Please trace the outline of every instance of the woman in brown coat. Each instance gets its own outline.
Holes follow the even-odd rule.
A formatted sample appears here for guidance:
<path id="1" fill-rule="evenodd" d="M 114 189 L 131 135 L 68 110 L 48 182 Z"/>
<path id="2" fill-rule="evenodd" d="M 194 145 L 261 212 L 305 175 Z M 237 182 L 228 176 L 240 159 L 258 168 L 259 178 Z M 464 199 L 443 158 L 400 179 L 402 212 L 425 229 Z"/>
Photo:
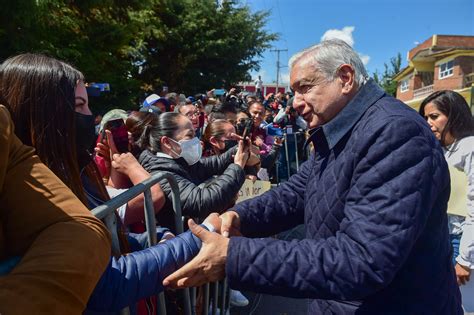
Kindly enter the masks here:
<path id="1" fill-rule="evenodd" d="M 34 153 L 34 148 L 23 145 L 14 133 L 14 127 L 6 107 L 0 106 L 0 262 L 16 257 L 21 257 L 20 262 L 6 275 L 0 276 L 0 314 L 80 314 L 85 308 L 89 297 L 109 260 L 110 246 L 109 233 L 100 221 L 96 219 L 71 191 L 44 165 Z"/>

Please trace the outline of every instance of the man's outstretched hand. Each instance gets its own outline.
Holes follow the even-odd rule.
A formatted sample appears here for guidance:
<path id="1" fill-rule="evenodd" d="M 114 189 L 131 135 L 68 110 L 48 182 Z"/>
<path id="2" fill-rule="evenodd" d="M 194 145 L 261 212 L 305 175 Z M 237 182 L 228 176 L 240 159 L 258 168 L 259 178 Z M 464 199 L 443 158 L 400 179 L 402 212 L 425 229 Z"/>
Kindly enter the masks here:
<path id="1" fill-rule="evenodd" d="M 176 288 L 195 287 L 207 283 L 224 279 L 225 275 L 225 265 L 227 257 L 227 252 L 229 239 L 222 236 L 216 233 L 209 232 L 204 228 L 198 225 L 191 219 L 187 222 L 192 233 L 202 240 L 202 246 L 198 255 L 180 269 L 164 279 L 163 284 L 166 287 Z"/>
<path id="2" fill-rule="evenodd" d="M 240 231 L 240 219 L 238 213 L 234 211 L 230 210 L 220 215 L 221 223 L 220 233 L 225 237 L 236 236 L 242 236 L 241 232 Z"/>

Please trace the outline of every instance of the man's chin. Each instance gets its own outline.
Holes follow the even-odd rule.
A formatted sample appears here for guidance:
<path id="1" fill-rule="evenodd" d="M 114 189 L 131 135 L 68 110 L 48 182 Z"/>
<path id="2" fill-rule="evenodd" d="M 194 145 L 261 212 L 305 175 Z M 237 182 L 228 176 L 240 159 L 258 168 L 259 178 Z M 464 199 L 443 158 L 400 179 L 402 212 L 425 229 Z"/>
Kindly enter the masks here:
<path id="1" fill-rule="evenodd" d="M 313 129 L 321 126 L 322 124 L 320 120 L 316 119 L 312 119 L 312 120 L 308 122 L 307 120 L 308 125 L 308 129 Z"/>

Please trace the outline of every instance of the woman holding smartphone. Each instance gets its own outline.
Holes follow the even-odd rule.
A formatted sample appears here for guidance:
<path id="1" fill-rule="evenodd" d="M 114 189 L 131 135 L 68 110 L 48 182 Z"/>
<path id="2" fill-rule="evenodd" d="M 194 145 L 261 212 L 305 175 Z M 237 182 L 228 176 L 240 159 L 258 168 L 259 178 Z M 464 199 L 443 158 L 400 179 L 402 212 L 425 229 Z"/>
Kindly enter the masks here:
<path id="1" fill-rule="evenodd" d="M 169 112 L 159 115 L 156 124 L 146 129 L 139 141 L 144 151 L 140 154 L 139 161 L 145 169 L 152 174 L 156 172 L 168 172 L 174 175 L 178 184 L 183 215 L 202 220 L 209 214 L 213 212 L 222 213 L 234 204 L 235 197 L 245 180 L 244 168 L 249 157 L 248 148 L 241 139 L 238 149 L 234 148 L 220 155 L 202 158 L 202 149 L 200 141 L 196 136 L 192 123 L 189 118 L 182 114 Z M 165 208 L 157 215 L 159 221 L 164 227 L 173 228 L 173 213 L 171 207 L 171 191 L 168 183 L 164 181 L 159 183 L 166 196 Z"/>

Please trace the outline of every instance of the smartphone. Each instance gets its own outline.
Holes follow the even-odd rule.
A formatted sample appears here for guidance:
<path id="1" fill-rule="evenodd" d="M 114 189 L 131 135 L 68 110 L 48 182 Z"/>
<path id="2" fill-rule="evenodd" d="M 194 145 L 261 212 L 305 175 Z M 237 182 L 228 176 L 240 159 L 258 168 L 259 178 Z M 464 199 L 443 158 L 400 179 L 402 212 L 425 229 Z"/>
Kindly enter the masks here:
<path id="1" fill-rule="evenodd" d="M 123 120 L 124 119 L 114 119 L 116 120 L 111 120 L 105 123 L 103 132 L 102 139 L 106 139 L 105 130 L 108 130 L 112 133 L 113 139 L 117 149 L 119 153 L 125 153 L 129 151 L 129 145 L 128 134 L 127 129 Z"/>
<path id="2" fill-rule="evenodd" d="M 215 89 L 214 91 L 214 95 L 216 96 L 220 96 L 225 94 L 225 89 Z"/>
<path id="3" fill-rule="evenodd" d="M 245 141 L 246 137 L 252 138 L 251 137 L 252 135 L 253 119 L 249 118 L 245 123 L 244 128 L 242 135 L 242 136 Z"/>

